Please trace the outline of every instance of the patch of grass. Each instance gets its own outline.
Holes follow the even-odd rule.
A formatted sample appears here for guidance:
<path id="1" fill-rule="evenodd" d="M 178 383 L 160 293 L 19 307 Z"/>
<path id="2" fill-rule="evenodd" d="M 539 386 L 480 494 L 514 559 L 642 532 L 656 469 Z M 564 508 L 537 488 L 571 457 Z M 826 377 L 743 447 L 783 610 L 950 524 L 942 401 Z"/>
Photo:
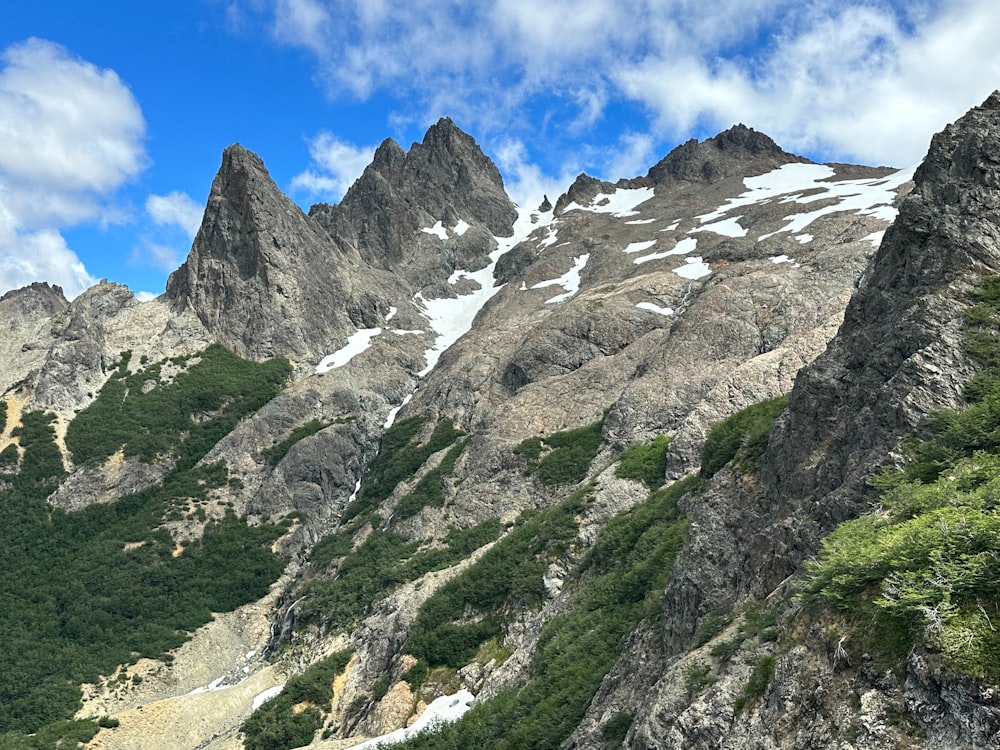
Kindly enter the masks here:
<path id="1" fill-rule="evenodd" d="M 766 448 L 771 425 L 787 406 L 788 396 L 779 396 L 747 407 L 726 418 L 711 429 L 703 445 L 701 453 L 701 476 L 710 478 L 735 458 L 740 469 L 744 471 L 754 471 Z"/>
<path id="2" fill-rule="evenodd" d="M 619 458 L 615 476 L 641 482 L 651 489 L 658 489 L 665 482 L 666 464 L 666 450 L 672 440 L 672 436 L 660 435 L 648 443 L 632 446 L 625 450 Z"/>

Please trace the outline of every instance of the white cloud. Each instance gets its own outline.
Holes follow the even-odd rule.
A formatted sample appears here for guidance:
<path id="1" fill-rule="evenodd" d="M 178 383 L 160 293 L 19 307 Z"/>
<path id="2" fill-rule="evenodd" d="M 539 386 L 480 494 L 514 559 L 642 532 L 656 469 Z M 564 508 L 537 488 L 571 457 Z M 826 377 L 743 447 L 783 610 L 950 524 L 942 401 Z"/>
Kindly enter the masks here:
<path id="1" fill-rule="evenodd" d="M 112 70 L 102 70 L 87 62 L 73 57 L 64 48 L 35 38 L 7 48 L 0 56 L 4 66 L 0 74 L 0 184 L 4 184 L 6 205 L 24 227 L 50 227 L 53 223 L 85 220 L 97 213 L 99 200 L 142 171 L 146 160 L 143 142 L 145 127 L 141 111 L 130 91 Z"/>
<path id="2" fill-rule="evenodd" d="M 186 193 L 182 191 L 174 191 L 166 195 L 149 195 L 146 202 L 146 211 L 157 224 L 167 226 L 175 226 L 180 228 L 187 234 L 190 239 L 194 238 L 200 226 L 204 209 Z"/>
<path id="3" fill-rule="evenodd" d="M 358 147 L 340 139 L 328 131 L 322 131 L 309 142 L 311 162 L 307 169 L 293 178 L 290 187 L 293 192 L 304 195 L 310 200 L 320 200 L 328 202 L 338 202 L 347 190 L 371 162 L 376 146 Z"/>
<path id="4" fill-rule="evenodd" d="M 531 162 L 525 144 L 518 140 L 507 140 L 499 143 L 495 150 L 495 158 L 499 167 L 505 176 L 505 190 L 519 206 L 532 209 L 540 205 L 546 195 L 554 205 L 557 197 L 569 186 L 580 167 L 570 162 L 564 164 L 560 175 L 556 177 L 545 175 L 539 166 Z"/>
<path id="5" fill-rule="evenodd" d="M 483 138 L 537 139 L 532 146 L 568 131 L 577 140 L 616 126 L 622 139 L 638 134 L 654 143 L 676 143 L 696 131 L 719 130 L 741 121 L 770 134 L 784 146 L 825 158 L 851 158 L 869 162 L 908 164 L 921 157 L 932 133 L 984 99 L 1000 80 L 1000 50 L 995 43 L 995 30 L 1000 27 L 1000 5 L 993 0 L 960 0 L 901 3 L 894 0 L 717 0 L 710 9 L 689 0 L 552 0 L 543 4 L 530 0 L 413 0 L 404 4 L 358 0 L 271 0 L 271 26 L 279 39 L 311 51 L 317 62 L 317 73 L 332 93 L 364 97 L 385 89 L 409 112 L 395 114 L 395 121 L 425 123 L 442 114 L 453 115 Z M 637 119 L 606 123 L 623 101 L 642 106 Z"/>
<path id="6" fill-rule="evenodd" d="M 46 281 L 61 286 L 67 298 L 72 299 L 96 282 L 77 257 L 66 245 L 64 238 L 55 230 L 41 230 L 30 232 L 19 232 L 9 214 L 0 203 L 0 294 L 12 289 L 20 288 L 36 281 Z"/>
<path id="7" fill-rule="evenodd" d="M 121 214 L 109 201 L 117 189 L 143 169 L 147 160 L 143 143 L 145 122 L 134 96 L 113 71 L 104 70 L 72 56 L 64 47 L 37 38 L 7 47 L 0 55 L 0 263 L 0 292 L 41 279 L 62 285 L 68 297 L 74 297 L 95 281 L 59 233 L 62 228 L 89 220 L 101 225 Z"/>

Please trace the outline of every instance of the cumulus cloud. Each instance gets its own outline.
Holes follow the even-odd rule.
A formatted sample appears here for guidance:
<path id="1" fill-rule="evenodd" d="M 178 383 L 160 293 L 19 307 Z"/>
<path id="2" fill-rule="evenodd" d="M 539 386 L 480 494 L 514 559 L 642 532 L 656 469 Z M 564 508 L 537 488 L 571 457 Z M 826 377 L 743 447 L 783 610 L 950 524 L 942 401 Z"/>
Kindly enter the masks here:
<path id="1" fill-rule="evenodd" d="M 31 39 L 0 52 L 0 262 L 0 291 L 43 279 L 62 285 L 68 296 L 73 297 L 95 281 L 59 233 L 62 228 L 86 221 L 101 223 L 117 212 L 107 204 L 116 189 L 143 169 L 147 160 L 143 143 L 145 128 L 142 113 L 132 94 L 113 71 L 104 70 L 72 56 L 64 47 L 43 40 Z"/>
<path id="2" fill-rule="evenodd" d="M 371 162 L 376 146 L 365 146 L 359 147 L 340 139 L 328 131 L 322 131 L 308 142 L 311 162 L 308 168 L 293 178 L 290 187 L 293 192 L 315 201 L 337 202 Z"/>
<path id="3" fill-rule="evenodd" d="M 903 3 L 893 0 L 719 0 L 710 8 L 685 0 L 551 0 L 543 4 L 530 0 L 412 0 L 406 4 L 355 0 L 270 0 L 269 22 L 276 39 L 309 51 L 315 57 L 318 75 L 333 94 L 366 97 L 383 90 L 401 102 L 395 121 L 428 122 L 445 113 L 454 116 L 485 139 L 507 137 L 568 148 L 570 137 L 607 136 L 609 106 L 626 101 L 639 106 L 639 117 L 618 124 L 619 161 L 624 164 L 642 141 L 670 145 L 693 134 L 714 132 L 741 121 L 769 133 L 787 148 L 824 158 L 908 165 L 921 157 L 931 134 L 988 95 L 1000 79 L 1000 50 L 993 39 L 1000 24 L 1000 6 L 993 0 L 962 0 Z"/>
<path id="4" fill-rule="evenodd" d="M 157 224 L 169 227 L 174 226 L 178 227 L 184 231 L 190 239 L 194 238 L 200 226 L 203 212 L 202 206 L 196 202 L 186 193 L 182 191 L 174 191 L 166 195 L 149 195 L 146 202 L 146 210 L 149 215 Z"/>

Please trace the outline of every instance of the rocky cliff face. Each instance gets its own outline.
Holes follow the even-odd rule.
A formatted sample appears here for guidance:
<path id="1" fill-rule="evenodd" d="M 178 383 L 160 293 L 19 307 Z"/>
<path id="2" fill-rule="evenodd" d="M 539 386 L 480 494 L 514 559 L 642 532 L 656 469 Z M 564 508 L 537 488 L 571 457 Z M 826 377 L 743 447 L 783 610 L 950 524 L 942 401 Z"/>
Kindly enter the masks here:
<path id="1" fill-rule="evenodd" d="M 792 392 L 756 471 L 723 468 L 675 510 L 688 523 L 670 577 L 648 596 L 654 605 L 619 637 L 621 651 L 561 739 L 566 747 L 802 747 L 986 746 L 997 737 L 993 693 L 915 652 L 894 676 L 869 666 L 846 670 L 820 621 L 788 647 L 762 625 L 723 661 L 713 649 L 756 617 L 750 603 L 761 602 L 777 623 L 795 610 L 791 579 L 837 523 L 865 511 L 871 472 L 898 459 L 897 444 L 934 407 L 956 403 L 973 366 L 961 350 L 959 324 L 970 286 L 1000 262 L 996 217 L 1000 100 L 995 97 L 935 138 L 912 192 L 909 171 L 809 163 L 744 125 L 673 150 L 643 177 L 611 184 L 582 175 L 553 206 L 517 210 L 505 194 L 499 172 L 469 136 L 444 119 L 407 152 L 388 140 L 340 204 L 302 212 L 276 188 L 259 157 L 236 145 L 226 150 L 191 254 L 158 301 L 139 303 L 124 287 L 102 283 L 68 305 L 54 289 L 38 286 L 0 298 L 0 320 L 14 332 L 2 374 L 9 419 L 2 440 L 14 443 L 13 420 L 30 407 L 56 412 L 58 433 L 112 380 L 134 375 L 144 390 L 163 386 L 184 364 L 142 381 L 146 368 L 217 342 L 246 358 L 289 357 L 296 374 L 277 397 L 239 421 L 206 452 L 200 466 L 224 466 L 228 480 L 190 504 L 199 512 L 162 520 L 181 548 L 199 538 L 206 521 L 232 511 L 254 523 L 290 519 L 288 530 L 274 545 L 288 565 L 267 598 L 199 631 L 170 667 L 146 662 L 125 669 L 143 681 L 107 679 L 88 687 L 82 716 L 119 715 L 122 728 L 100 732 L 92 747 L 239 747 L 238 729 L 261 693 L 341 648 L 354 652 L 322 710 L 322 747 L 395 730 L 435 697 L 464 685 L 482 701 L 531 684 L 553 624 L 574 613 L 595 574 L 590 558 L 610 520 L 645 512 L 648 488 L 618 471 L 628 447 L 656 444 L 654 485 L 697 474 L 709 429 L 745 406 Z M 569 537 L 535 539 L 519 556 L 537 565 L 525 596 L 478 615 L 474 597 L 449 625 L 502 621 L 502 629 L 469 658 L 417 680 L 411 635 L 435 595 L 543 518 L 572 502 Z M 148 460 L 120 454 L 81 471 L 61 444 L 68 475 L 49 501 L 71 510 L 157 485 L 176 463 L 169 453 Z M 774 667 L 758 704 L 736 706 L 761 662 Z M 201 718 L 176 732 L 167 718 L 180 712 Z M 720 612 L 738 613 L 722 630 L 705 630 Z"/>
<path id="2" fill-rule="evenodd" d="M 932 747 L 985 747 L 1000 738 L 1000 711 L 989 687 L 950 676 L 918 654 L 911 654 L 901 677 L 865 667 L 848 675 L 841 674 L 835 647 L 815 624 L 802 644 L 781 656 L 761 707 L 745 715 L 734 707 L 741 686 L 747 683 L 746 667 L 729 666 L 705 695 L 692 700 L 689 674 L 711 662 L 706 648 L 690 649 L 696 631 L 710 613 L 739 607 L 741 602 L 778 597 L 805 558 L 816 552 L 819 539 L 839 522 L 866 511 L 870 500 L 870 480 L 880 467 L 896 461 L 900 438 L 914 434 L 929 411 L 961 402 L 962 387 L 974 371 L 963 346 L 962 323 L 970 289 L 999 269 L 1000 239 L 996 222 L 998 167 L 992 155 L 1000 145 L 1000 97 L 996 94 L 935 138 L 894 223 L 848 304 L 843 324 L 825 352 L 798 374 L 787 411 L 775 427 L 757 482 L 724 473 L 692 504 L 692 529 L 663 598 L 664 631 L 640 633 L 628 656 L 607 679 L 591 709 L 590 732 L 581 727 L 574 747 L 595 747 L 600 714 L 626 704 L 640 706 L 628 745 L 641 748 L 722 747 L 897 747 L 903 744 Z M 636 692 L 628 670 L 646 668 L 651 652 L 660 660 L 651 690 Z M 845 711 L 844 704 L 860 697 L 860 711 Z M 762 654 L 744 653 L 749 663 Z"/>

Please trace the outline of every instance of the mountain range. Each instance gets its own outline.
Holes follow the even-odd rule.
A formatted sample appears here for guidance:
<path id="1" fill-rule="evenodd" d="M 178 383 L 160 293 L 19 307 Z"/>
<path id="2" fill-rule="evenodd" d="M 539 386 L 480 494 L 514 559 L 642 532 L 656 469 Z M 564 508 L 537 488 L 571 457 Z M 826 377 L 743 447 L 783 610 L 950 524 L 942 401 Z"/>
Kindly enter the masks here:
<path id="1" fill-rule="evenodd" d="M 914 170 L 809 162 L 745 125 L 677 147 L 642 175 L 611 183 L 582 174 L 556 199 L 523 208 L 510 201 L 496 166 L 454 122 L 443 118 L 407 150 L 387 139 L 340 203 L 301 210 L 277 188 L 260 157 L 238 144 L 225 149 L 191 252 L 157 299 L 141 302 L 126 287 L 103 281 L 69 302 L 58 288 L 40 282 L 0 297 L 0 483 L 4 652 L 0 657 L 0 747 L 183 748 L 211 750 L 360 747 L 369 737 L 420 748 L 983 748 L 1000 746 L 1000 479 L 1000 92 L 933 138 L 924 162 Z"/>

